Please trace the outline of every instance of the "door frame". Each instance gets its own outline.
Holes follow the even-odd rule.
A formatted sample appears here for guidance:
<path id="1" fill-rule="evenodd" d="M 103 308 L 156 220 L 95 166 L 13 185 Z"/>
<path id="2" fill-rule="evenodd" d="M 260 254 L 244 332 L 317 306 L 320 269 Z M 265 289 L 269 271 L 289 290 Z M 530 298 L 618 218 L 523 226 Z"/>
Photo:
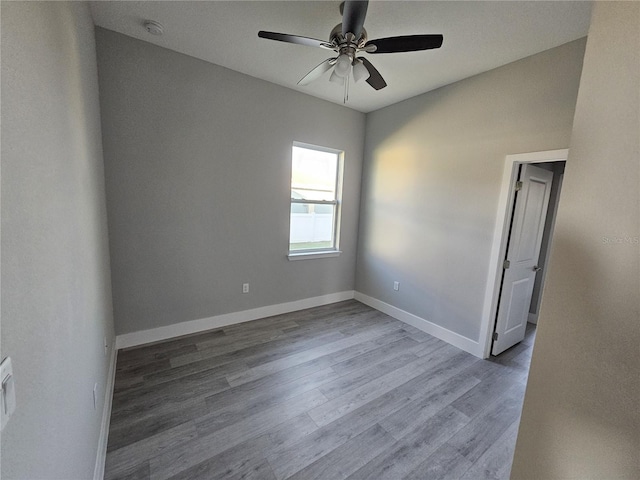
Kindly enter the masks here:
<path id="1" fill-rule="evenodd" d="M 502 180 L 498 205 L 489 265 L 489 269 L 484 301 L 480 334 L 480 343 L 484 342 L 483 359 L 490 358 L 493 331 L 495 326 L 498 303 L 502 280 L 502 264 L 506 253 L 510 223 L 515 197 L 515 183 L 517 179 L 520 164 L 566 161 L 568 157 L 569 149 L 560 149 L 545 151 L 506 155 L 503 170 Z"/>

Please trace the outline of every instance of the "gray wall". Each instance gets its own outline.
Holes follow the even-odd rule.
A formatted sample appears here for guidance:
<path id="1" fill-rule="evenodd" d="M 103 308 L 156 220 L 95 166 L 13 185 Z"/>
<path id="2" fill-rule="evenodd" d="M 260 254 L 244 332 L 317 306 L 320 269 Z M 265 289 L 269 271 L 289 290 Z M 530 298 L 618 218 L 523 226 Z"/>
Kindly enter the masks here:
<path id="1" fill-rule="evenodd" d="M 113 331 L 95 47 L 93 27 L 87 4 L 14 2 L 2 2 L 1 19 L 2 90 L 1 271 L 2 332 L 1 357 L 12 357 L 16 387 L 17 409 L 2 433 L 1 478 L 6 479 L 85 479 L 93 477 L 108 369 L 108 356 L 104 354 L 103 338 L 113 345 Z M 93 385 L 98 382 L 98 410 L 93 407 Z"/>
<path id="2" fill-rule="evenodd" d="M 521 421 L 511 478 L 640 479 L 640 376 L 640 193 L 640 4 L 633 2 L 601 2 L 594 7 L 577 104 L 570 150 L 555 229 L 554 241 Z"/>
<path id="3" fill-rule="evenodd" d="M 115 320 L 117 334 L 148 329 L 211 316 L 353 289 L 365 115 L 178 53 L 107 30 L 97 28 L 97 41 Z M 345 150 L 341 257 L 290 262 L 287 258 L 288 244 L 291 148 L 293 140 Z M 250 282 L 250 294 L 241 294 L 243 282 Z"/>
<path id="4" fill-rule="evenodd" d="M 581 39 L 374 112 L 367 116 L 365 158 L 356 283 L 357 290 L 444 327 L 472 340 L 478 340 L 497 206 L 505 155 L 516 153 L 564 148 L 568 146 L 582 62 L 585 40 Z M 400 291 L 393 291 L 393 281 L 400 281 Z"/>

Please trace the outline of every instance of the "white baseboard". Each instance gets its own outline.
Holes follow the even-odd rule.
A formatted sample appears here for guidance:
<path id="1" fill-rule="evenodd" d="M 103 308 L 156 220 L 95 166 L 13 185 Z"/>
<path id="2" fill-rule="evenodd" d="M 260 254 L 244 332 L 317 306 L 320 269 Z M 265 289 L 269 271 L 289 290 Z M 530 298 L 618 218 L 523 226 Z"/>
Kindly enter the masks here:
<path id="1" fill-rule="evenodd" d="M 106 383 L 100 434 L 94 471 L 94 480 L 103 480 L 104 476 L 107 449 L 108 435 L 109 431 L 112 406 L 116 366 L 117 348 L 112 348 L 110 359 L 109 371 Z"/>
<path id="2" fill-rule="evenodd" d="M 305 309 L 329 304 L 354 298 L 354 291 L 350 290 L 284 303 L 262 307 L 179 323 L 147 330 L 118 335 L 116 339 L 116 349 L 127 348 L 160 341 L 231 325 Z"/>
<path id="3" fill-rule="evenodd" d="M 367 305 L 438 338 L 477 357 L 483 358 L 483 350 L 478 342 L 470 339 L 436 324 L 384 302 L 359 292 L 349 291 L 344 291 L 336 293 L 268 306 L 179 323 L 147 330 L 118 335 L 116 339 L 116 349 L 127 348 L 157 342 L 222 327 L 268 317 L 329 304 L 351 299 L 355 299 Z"/>
<path id="4" fill-rule="evenodd" d="M 450 330 L 384 302 L 356 291 L 353 298 L 371 307 L 419 329 L 452 345 L 480 358 L 483 358 L 483 348 L 479 343 Z"/>

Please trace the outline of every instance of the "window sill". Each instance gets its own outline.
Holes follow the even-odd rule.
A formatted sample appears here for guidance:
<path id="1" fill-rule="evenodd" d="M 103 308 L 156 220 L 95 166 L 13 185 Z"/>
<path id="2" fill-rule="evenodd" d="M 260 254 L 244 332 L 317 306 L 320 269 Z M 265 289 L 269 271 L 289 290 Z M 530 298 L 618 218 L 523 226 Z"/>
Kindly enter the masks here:
<path id="1" fill-rule="evenodd" d="M 342 252 L 338 250 L 332 250 L 328 251 L 303 252 L 297 253 L 288 253 L 288 260 L 292 261 L 323 258 L 338 257 Z"/>

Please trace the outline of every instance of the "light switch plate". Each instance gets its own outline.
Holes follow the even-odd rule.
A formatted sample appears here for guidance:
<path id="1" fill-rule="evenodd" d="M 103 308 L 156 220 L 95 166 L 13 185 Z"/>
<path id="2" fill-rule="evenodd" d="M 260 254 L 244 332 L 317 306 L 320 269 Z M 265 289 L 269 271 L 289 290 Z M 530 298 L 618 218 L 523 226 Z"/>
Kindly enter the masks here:
<path id="1" fill-rule="evenodd" d="M 14 377 L 13 376 L 11 358 L 7 356 L 0 365 L 0 384 L 1 388 L 0 393 L 0 415 L 1 419 L 0 426 L 0 430 L 3 430 L 10 417 L 15 412 L 16 403 Z"/>

